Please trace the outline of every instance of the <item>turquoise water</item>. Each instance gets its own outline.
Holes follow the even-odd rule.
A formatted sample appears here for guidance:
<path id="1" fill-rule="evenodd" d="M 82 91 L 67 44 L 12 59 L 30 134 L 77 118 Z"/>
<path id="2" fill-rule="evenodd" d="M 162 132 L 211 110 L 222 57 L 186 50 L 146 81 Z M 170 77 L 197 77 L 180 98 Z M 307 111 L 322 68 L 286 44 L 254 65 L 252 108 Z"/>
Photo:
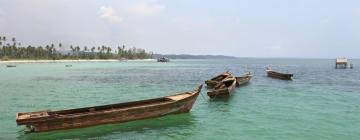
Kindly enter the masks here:
<path id="1" fill-rule="evenodd" d="M 5 64 L 0 64 L 0 139 L 139 139 L 156 140 L 163 139 L 218 139 L 277 140 L 281 139 L 286 140 L 322 139 L 331 140 L 360 140 L 360 68 L 360 60 L 351 60 L 356 68 L 342 70 L 334 69 L 334 60 L 328 59 L 231 59 L 229 60 L 174 60 L 169 63 L 159 63 L 152 61 L 102 62 L 23 64 L 19 64 L 14 68 L 6 68 Z M 130 101 L 170 95 L 178 92 L 192 90 L 198 84 L 228 69 L 238 76 L 250 70 L 254 75 L 251 83 L 236 90 L 231 98 L 227 99 L 209 101 L 205 87 L 190 113 L 179 115 L 172 115 L 158 118 L 119 124 L 105 125 L 87 128 L 40 133 L 24 134 L 22 126 L 17 126 L 15 122 L 15 112 L 21 112 L 43 110 L 49 109 L 53 110 L 91 106 Z M 266 77 L 264 71 L 267 66 L 271 66 L 275 70 L 291 72 L 295 74 L 293 81 L 284 81 Z M 64 67 L 69 63 L 73 67 Z"/>

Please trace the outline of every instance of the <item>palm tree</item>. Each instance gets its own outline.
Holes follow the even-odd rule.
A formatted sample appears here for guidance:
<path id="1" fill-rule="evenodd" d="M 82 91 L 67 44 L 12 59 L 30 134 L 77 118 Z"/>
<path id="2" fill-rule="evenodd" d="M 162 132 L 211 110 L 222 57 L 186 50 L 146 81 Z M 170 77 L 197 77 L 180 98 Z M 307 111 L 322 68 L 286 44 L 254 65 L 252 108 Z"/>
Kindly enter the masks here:
<path id="1" fill-rule="evenodd" d="M 16 44 L 16 38 L 14 37 L 13 36 L 12 40 L 14 47 Z"/>
<path id="2" fill-rule="evenodd" d="M 71 45 L 70 44 L 70 48 L 72 52 L 72 57 L 74 55 L 75 51 L 74 47 Z"/>
<path id="3" fill-rule="evenodd" d="M 49 54 L 51 58 L 55 58 L 52 56 L 56 53 L 55 50 L 56 52 L 55 45 L 53 43 L 50 45 L 50 50 Z"/>
<path id="4" fill-rule="evenodd" d="M 95 58 L 95 53 L 94 55 L 95 47 L 92 47 L 91 50 L 91 59 Z"/>
<path id="5" fill-rule="evenodd" d="M 48 45 L 47 44 L 45 48 L 47 53 L 47 55 L 46 53 L 47 57 L 48 59 L 50 52 L 50 46 Z"/>
<path id="6" fill-rule="evenodd" d="M 76 57 L 79 58 L 80 47 L 78 46 L 76 46 L 75 49 L 76 53 Z"/>
<path id="7" fill-rule="evenodd" d="M 95 48 L 96 47 L 92 47 L 91 50 L 92 54 L 94 52 Z"/>
<path id="8" fill-rule="evenodd" d="M 87 53 L 88 49 L 87 46 L 84 46 L 84 50 L 82 54 L 82 57 L 85 58 L 87 57 Z"/>

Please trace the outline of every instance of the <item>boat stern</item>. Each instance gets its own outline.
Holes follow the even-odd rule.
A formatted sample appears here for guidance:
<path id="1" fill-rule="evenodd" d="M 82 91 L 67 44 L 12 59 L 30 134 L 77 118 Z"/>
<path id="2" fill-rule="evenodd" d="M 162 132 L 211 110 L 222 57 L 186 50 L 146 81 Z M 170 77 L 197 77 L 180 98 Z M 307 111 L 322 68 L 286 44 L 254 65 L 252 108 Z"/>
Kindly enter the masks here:
<path id="1" fill-rule="evenodd" d="M 49 117 L 48 111 L 40 111 L 36 112 L 28 112 L 20 113 L 16 113 L 16 121 L 17 125 L 26 125 L 38 122 L 44 120 L 44 119 Z"/>
<path id="2" fill-rule="evenodd" d="M 226 87 L 226 89 L 214 90 L 207 92 L 207 94 L 210 98 L 221 97 L 225 97 L 229 96 L 229 91 Z"/>

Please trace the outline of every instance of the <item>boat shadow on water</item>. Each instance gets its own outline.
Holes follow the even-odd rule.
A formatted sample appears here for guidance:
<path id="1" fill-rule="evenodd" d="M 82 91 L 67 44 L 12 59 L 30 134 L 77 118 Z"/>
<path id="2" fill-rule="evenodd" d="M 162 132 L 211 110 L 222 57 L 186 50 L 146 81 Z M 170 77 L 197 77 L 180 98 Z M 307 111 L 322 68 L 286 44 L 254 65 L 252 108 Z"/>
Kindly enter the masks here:
<path id="1" fill-rule="evenodd" d="M 16 139 L 32 139 L 36 140 L 49 139 L 78 139 L 97 138 L 114 135 L 121 135 L 121 133 L 145 133 L 148 131 L 155 131 L 153 130 L 162 131 L 170 128 L 177 127 L 188 127 L 192 125 L 196 119 L 191 113 L 163 116 L 163 117 L 141 120 L 128 122 L 124 123 L 110 124 L 84 128 L 64 130 L 61 130 L 48 132 L 32 133 L 26 134 L 22 131 L 18 131 L 19 135 Z"/>

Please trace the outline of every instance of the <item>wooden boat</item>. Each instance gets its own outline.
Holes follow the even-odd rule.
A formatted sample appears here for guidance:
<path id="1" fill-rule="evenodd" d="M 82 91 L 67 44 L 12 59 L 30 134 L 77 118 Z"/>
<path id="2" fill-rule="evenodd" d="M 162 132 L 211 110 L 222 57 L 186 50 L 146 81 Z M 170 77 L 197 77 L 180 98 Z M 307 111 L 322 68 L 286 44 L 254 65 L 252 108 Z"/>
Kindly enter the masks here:
<path id="1" fill-rule="evenodd" d="M 243 85 L 247 83 L 251 80 L 252 76 L 250 72 L 249 72 L 243 76 L 239 77 L 236 77 L 236 85 L 238 86 Z"/>
<path id="2" fill-rule="evenodd" d="M 230 74 L 229 71 L 227 71 L 223 73 L 217 76 L 216 76 L 213 78 L 209 80 L 206 80 L 205 83 L 207 86 L 208 87 L 213 87 L 219 84 L 221 81 L 230 76 L 232 76 L 231 72 Z"/>
<path id="3" fill-rule="evenodd" d="M 26 125 L 26 129 L 30 132 L 39 132 L 56 130 L 78 128 L 98 125 L 102 124 L 119 123 L 124 122 L 144 119 L 158 117 L 166 115 L 171 114 L 185 113 L 190 111 L 200 92 L 203 85 L 199 85 L 195 90 L 174 95 L 158 98 L 122 103 L 98 106 L 89 107 L 65 110 L 53 111 L 42 111 L 32 112 L 16 113 L 16 121 L 18 125 Z"/>
<path id="4" fill-rule="evenodd" d="M 6 65 L 6 67 L 16 67 L 16 65 Z"/>
<path id="5" fill-rule="evenodd" d="M 231 92 L 233 92 L 236 86 L 237 81 L 235 77 L 231 76 L 229 77 L 228 77 L 220 82 L 219 84 L 214 87 L 214 89 L 208 92 L 207 91 L 207 95 L 211 98 L 220 97 L 226 97 L 230 96 Z"/>
<path id="6" fill-rule="evenodd" d="M 272 71 L 272 70 L 268 68 L 266 71 L 268 77 L 269 77 L 285 80 L 291 80 L 291 77 L 294 75 L 292 74 L 283 73 Z"/>

